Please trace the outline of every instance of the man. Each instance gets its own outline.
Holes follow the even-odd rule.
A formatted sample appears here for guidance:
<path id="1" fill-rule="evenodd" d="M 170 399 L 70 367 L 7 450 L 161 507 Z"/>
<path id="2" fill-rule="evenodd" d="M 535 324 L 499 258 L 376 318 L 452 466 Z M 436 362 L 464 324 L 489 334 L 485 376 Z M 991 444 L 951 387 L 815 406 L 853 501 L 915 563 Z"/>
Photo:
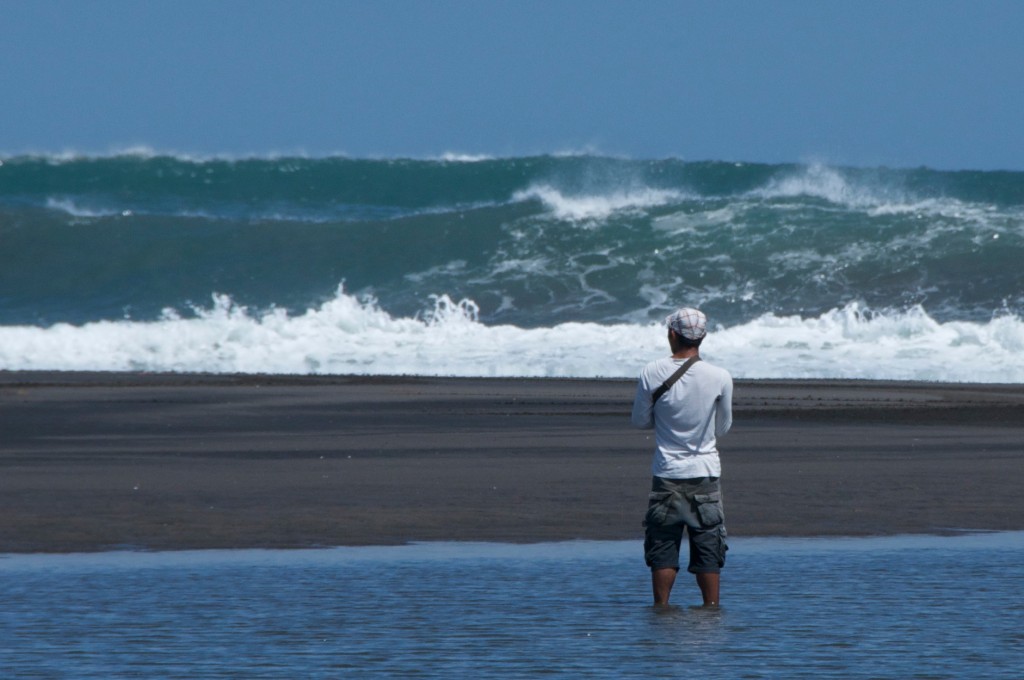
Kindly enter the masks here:
<path id="1" fill-rule="evenodd" d="M 732 420 L 732 379 L 729 372 L 700 360 L 699 348 L 706 334 L 706 316 L 697 309 L 681 308 L 667 318 L 668 340 L 673 355 L 649 363 L 640 373 L 632 414 L 632 422 L 636 427 L 655 430 L 656 447 L 652 466 L 653 482 L 645 522 L 645 560 L 651 571 L 655 605 L 667 605 L 679 567 L 679 554 L 684 528 L 688 536 L 689 548 L 688 571 L 695 574 L 705 606 L 718 606 L 719 600 L 720 570 L 724 564 L 727 547 L 719 479 L 721 471 L 717 439 L 729 430 Z M 661 389 L 668 379 L 670 387 Z"/>

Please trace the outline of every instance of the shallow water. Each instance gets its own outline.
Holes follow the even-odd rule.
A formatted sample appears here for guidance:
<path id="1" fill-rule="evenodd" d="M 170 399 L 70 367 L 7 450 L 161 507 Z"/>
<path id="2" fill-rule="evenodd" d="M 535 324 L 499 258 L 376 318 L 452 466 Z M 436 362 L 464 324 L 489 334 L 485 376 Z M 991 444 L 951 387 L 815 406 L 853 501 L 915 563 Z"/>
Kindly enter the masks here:
<path id="1" fill-rule="evenodd" d="M 673 596 L 678 605 L 660 610 L 649 606 L 648 577 L 635 542 L 580 542 L 528 545 L 430 543 L 406 546 L 292 551 L 223 551 L 0 556 L 0 665 L 6 677 L 203 678 L 463 677 L 573 675 L 589 677 L 700 676 L 706 678 L 836 677 L 851 678 L 1021 678 L 1024 658 L 1024 532 L 941 537 L 893 537 L 877 539 L 734 539 L 723 581 L 723 607 L 712 611 L 691 606 L 700 599 L 690 578 L 681 576 Z"/>

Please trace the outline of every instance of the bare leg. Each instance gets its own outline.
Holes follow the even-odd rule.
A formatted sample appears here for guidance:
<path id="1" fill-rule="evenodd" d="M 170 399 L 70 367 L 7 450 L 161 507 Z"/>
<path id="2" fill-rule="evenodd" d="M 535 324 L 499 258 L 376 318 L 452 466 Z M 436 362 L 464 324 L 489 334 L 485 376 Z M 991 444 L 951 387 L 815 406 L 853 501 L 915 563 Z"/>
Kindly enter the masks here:
<path id="1" fill-rule="evenodd" d="M 652 585 L 655 605 L 663 605 L 668 604 L 671 591 L 675 581 L 678 570 L 674 568 L 663 568 L 659 569 L 652 569 Z"/>
<path id="2" fill-rule="evenodd" d="M 704 606 L 717 606 L 720 602 L 719 596 L 720 592 L 720 573 L 697 573 L 696 580 L 702 594 Z"/>

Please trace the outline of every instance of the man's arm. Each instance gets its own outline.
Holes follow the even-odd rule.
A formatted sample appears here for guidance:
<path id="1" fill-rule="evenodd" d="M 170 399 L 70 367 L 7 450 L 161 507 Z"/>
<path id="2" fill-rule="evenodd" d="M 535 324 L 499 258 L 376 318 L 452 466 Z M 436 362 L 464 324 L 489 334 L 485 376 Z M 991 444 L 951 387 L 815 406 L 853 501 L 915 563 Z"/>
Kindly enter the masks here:
<path id="1" fill-rule="evenodd" d="M 652 429 L 654 426 L 652 395 L 646 386 L 642 375 L 637 383 L 637 387 L 633 406 L 631 419 L 634 426 L 641 429 Z"/>
<path id="2" fill-rule="evenodd" d="M 732 421 L 732 404 L 733 382 L 731 376 L 727 376 L 727 378 L 723 384 L 721 393 L 719 397 L 716 412 L 715 433 L 718 438 L 727 433 L 731 427 Z"/>

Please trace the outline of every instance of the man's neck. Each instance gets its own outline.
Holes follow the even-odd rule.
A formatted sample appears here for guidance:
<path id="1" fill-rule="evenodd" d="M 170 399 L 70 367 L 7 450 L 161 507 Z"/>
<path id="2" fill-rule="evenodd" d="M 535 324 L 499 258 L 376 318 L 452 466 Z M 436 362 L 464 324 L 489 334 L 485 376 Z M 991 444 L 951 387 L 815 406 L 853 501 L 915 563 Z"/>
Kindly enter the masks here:
<path id="1" fill-rule="evenodd" d="M 699 348 L 693 347 L 687 347 L 673 353 L 672 356 L 673 359 L 688 359 L 695 356 L 699 356 Z"/>

